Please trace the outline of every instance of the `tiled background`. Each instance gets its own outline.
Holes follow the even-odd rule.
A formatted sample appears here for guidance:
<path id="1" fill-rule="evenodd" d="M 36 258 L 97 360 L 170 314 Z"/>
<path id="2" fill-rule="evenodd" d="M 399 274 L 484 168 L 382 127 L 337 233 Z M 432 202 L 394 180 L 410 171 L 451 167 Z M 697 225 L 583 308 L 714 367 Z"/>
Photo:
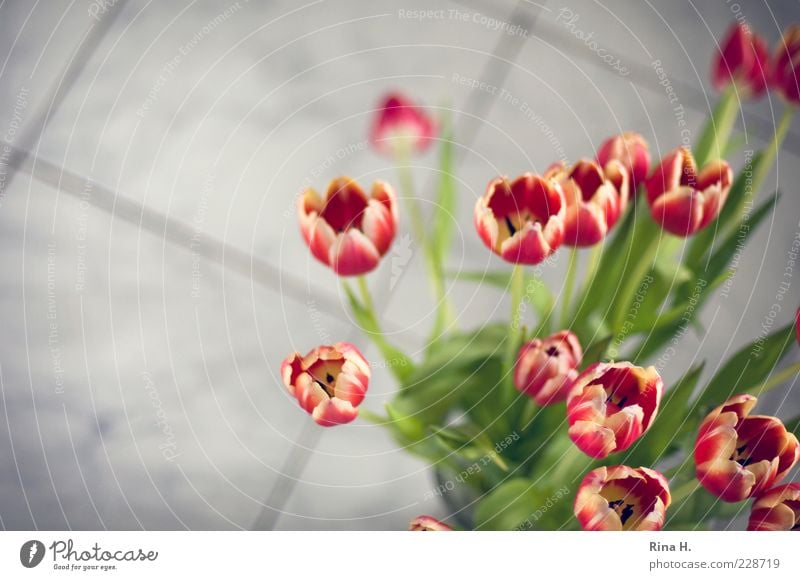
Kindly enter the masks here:
<path id="1" fill-rule="evenodd" d="M 332 273 L 311 260 L 298 234 L 292 205 L 306 179 L 319 188 L 339 173 L 367 180 L 395 177 L 391 163 L 364 146 L 372 108 L 383 91 L 399 87 L 434 108 L 452 109 L 461 158 L 457 239 L 452 268 L 503 268 L 472 232 L 470 208 L 491 176 L 544 168 L 555 159 L 590 156 L 604 137 L 620 130 L 638 130 L 650 140 L 656 157 L 682 140 L 675 107 L 682 106 L 692 139 L 715 97 L 706 78 L 715 39 L 739 16 L 773 42 L 788 23 L 800 19 L 798 2 L 600 2 L 462 1 L 168 2 L 0 2 L 0 135 L 28 156 L 3 157 L 0 205 L 0 461 L 0 525 L 4 528 L 233 529 L 254 527 L 266 497 L 271 504 L 261 524 L 280 529 L 402 529 L 417 513 L 446 514 L 446 508 L 423 496 L 433 487 L 431 469 L 401 451 L 384 431 L 361 421 L 320 434 L 285 394 L 276 371 L 282 358 L 293 349 L 304 351 L 323 341 L 358 337 Z M 714 299 L 705 312 L 707 336 L 687 336 L 664 375 L 673 380 L 701 349 L 711 369 L 757 332 L 774 298 L 790 244 L 800 227 L 800 130 L 796 122 L 770 181 L 781 185 L 785 199 L 744 252 L 730 295 Z M 388 325 L 404 348 L 417 349 L 428 325 L 431 307 L 419 262 L 413 258 L 393 289 L 387 264 L 371 278 Z M 451 287 L 464 328 L 506 314 L 506 305 L 491 288 Z M 752 149 L 769 139 L 783 104 L 767 99 L 746 106 L 740 124 Z M 377 369 L 365 407 L 378 412 L 395 389 L 387 372 Z M 415 177 L 424 198 L 436 174 L 435 154 L 416 159 Z M 789 388 L 768 404 L 789 416 L 800 410 L 797 394 Z M 577 35 L 591 37 L 630 72 L 621 75 Z M 456 81 L 473 78 L 498 85 L 497 94 L 480 93 Z M 672 103 L 652 64 L 660 60 L 678 102 Z M 546 273 L 556 292 L 563 278 L 564 261 Z M 490 18 L 518 26 L 516 35 L 492 29 Z M 413 10 L 440 10 L 425 20 L 408 17 Z M 793 281 L 790 303 L 798 302 L 800 282 Z"/>

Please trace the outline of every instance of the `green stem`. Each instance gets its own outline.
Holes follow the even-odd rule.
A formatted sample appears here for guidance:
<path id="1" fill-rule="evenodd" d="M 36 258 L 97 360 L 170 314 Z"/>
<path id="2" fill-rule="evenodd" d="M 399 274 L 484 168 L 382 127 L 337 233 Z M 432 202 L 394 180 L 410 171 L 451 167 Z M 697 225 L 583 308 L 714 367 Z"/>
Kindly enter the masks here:
<path id="1" fill-rule="evenodd" d="M 768 380 L 763 383 L 756 389 L 753 392 L 759 396 L 777 386 L 795 377 L 800 374 L 800 362 L 799 362 L 786 368 L 774 375 Z"/>
<path id="2" fill-rule="evenodd" d="M 757 191 L 773 164 L 781 145 L 787 134 L 791 124 L 796 108 L 793 106 L 787 106 L 782 116 L 773 138 L 768 146 L 763 150 L 764 162 L 759 164 L 754 171 L 753 180 L 753 190 Z"/>
<path id="3" fill-rule="evenodd" d="M 698 167 L 703 168 L 707 162 L 722 158 L 728 142 L 739 111 L 739 99 L 735 88 L 732 83 L 725 90 L 706 124 L 695 148 L 695 159 Z"/>
<path id="4" fill-rule="evenodd" d="M 620 332 L 632 300 L 641 284 L 641 280 L 645 277 L 654 263 L 660 237 L 657 233 L 661 231 L 653 222 L 645 224 L 643 229 L 640 233 L 643 239 L 636 240 L 636 234 L 634 234 L 635 246 L 639 255 L 633 257 L 634 263 L 632 270 L 623 272 L 623 283 L 612 305 L 609 313 L 613 321 L 611 327 L 615 334 Z"/>
<path id="5" fill-rule="evenodd" d="M 510 324 L 506 348 L 504 370 L 504 375 L 513 388 L 513 369 L 523 334 L 522 316 L 521 307 L 524 290 L 524 272 L 522 266 L 515 264 L 511 277 L 511 301 Z"/>
<path id="6" fill-rule="evenodd" d="M 575 470 L 576 465 L 582 458 L 583 462 L 579 465 L 587 464 L 593 460 L 586 455 L 574 444 L 570 444 L 568 450 L 564 452 L 553 471 L 549 479 L 558 483 L 568 479 L 572 479 L 572 475 Z"/>
<path id="7" fill-rule="evenodd" d="M 374 304 L 368 286 L 365 276 L 357 276 L 357 283 L 363 304 L 373 317 L 377 320 L 374 309 Z"/>
<path id="8" fill-rule="evenodd" d="M 425 233 L 424 216 L 414 195 L 414 191 L 413 180 L 409 164 L 408 154 L 401 149 L 396 150 L 396 161 L 398 165 L 398 177 L 400 186 L 411 221 L 412 232 L 417 243 L 421 245 L 425 250 L 427 255 L 427 240 Z"/>
<path id="9" fill-rule="evenodd" d="M 570 249 L 568 267 L 564 287 L 561 299 L 561 307 L 560 328 L 565 329 L 569 325 L 571 299 L 577 271 L 578 251 L 576 247 Z"/>

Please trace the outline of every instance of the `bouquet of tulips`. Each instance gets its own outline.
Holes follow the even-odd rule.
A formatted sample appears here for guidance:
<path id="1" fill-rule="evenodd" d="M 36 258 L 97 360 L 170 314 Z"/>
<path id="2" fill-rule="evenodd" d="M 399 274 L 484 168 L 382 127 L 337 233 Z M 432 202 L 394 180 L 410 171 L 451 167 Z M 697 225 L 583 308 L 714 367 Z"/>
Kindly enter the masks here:
<path id="1" fill-rule="evenodd" d="M 453 138 L 447 119 L 432 120 L 426 111 L 401 95 L 390 95 L 379 109 L 370 138 L 378 152 L 395 156 L 412 232 L 422 251 L 437 307 L 429 338 L 418 361 L 394 345 L 383 331 L 365 276 L 379 266 L 397 234 L 400 210 L 393 186 L 377 180 L 368 191 L 347 176 L 332 180 L 324 196 L 309 188 L 298 202 L 300 230 L 313 256 L 339 276 L 355 319 L 379 350 L 397 382 L 396 394 L 383 415 L 362 411 L 363 418 L 388 428 L 401 446 L 434 465 L 438 479 L 434 493 L 449 507 L 447 523 L 423 515 L 411 522 L 411 530 L 490 529 L 558 529 L 615 530 L 701 529 L 749 511 L 749 530 L 799 529 L 800 484 L 783 481 L 800 457 L 797 418 L 786 423 L 777 417 L 753 414 L 758 396 L 797 377 L 800 363 L 777 370 L 796 340 L 798 317 L 771 325 L 707 376 L 698 363 L 673 384 L 665 385 L 660 374 L 689 328 L 703 330 L 697 317 L 710 296 L 735 274 L 734 256 L 779 201 L 779 193 L 757 197 L 784 139 L 800 96 L 800 26 L 791 26 L 771 55 L 762 39 L 740 23 L 731 27 L 712 62 L 712 77 L 721 96 L 693 149 L 679 146 L 652 165 L 647 142 L 634 131 L 608 138 L 592 158 L 552 165 L 545 173 L 493 178 L 474 206 L 474 227 L 486 247 L 498 257 L 496 270 L 452 273 L 447 267 L 457 195 L 453 175 Z M 368 391 L 371 366 L 354 344 L 340 342 L 287 356 L 280 371 L 288 391 L 321 427 L 353 422 Z M 735 176 L 729 162 L 743 142 L 734 130 L 742 99 L 762 96 L 768 89 L 777 92 L 786 106 L 772 141 Z M 455 283 L 493 285 L 510 293 L 510 321 L 457 331 L 446 287 Z M 436 142 L 440 150 L 440 177 L 431 214 L 424 213 L 411 192 L 409 159 Z M 562 291 L 556 297 L 542 280 L 543 267 L 560 253 L 569 261 Z"/>

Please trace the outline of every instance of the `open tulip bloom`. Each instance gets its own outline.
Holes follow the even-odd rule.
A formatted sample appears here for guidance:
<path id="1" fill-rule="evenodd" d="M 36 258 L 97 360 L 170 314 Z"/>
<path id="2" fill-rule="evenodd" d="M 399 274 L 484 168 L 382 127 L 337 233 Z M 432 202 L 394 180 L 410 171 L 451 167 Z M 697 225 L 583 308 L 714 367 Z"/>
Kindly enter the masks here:
<path id="1" fill-rule="evenodd" d="M 781 200 L 762 190 L 784 140 L 797 99 L 800 28 L 792 25 L 771 53 L 757 32 L 737 24 L 730 28 L 709 59 L 719 99 L 694 144 L 658 144 L 665 154 L 652 165 L 647 139 L 634 130 L 592 137 L 600 146 L 570 160 L 536 159 L 536 167 L 503 167 L 462 191 L 453 162 L 457 135 L 444 108 L 438 117 L 398 91 L 381 99 L 369 129 L 374 151 L 398 160 L 390 174 L 377 174 L 369 191 L 350 178 L 332 176 L 323 196 L 308 188 L 298 201 L 299 230 L 309 249 L 308 275 L 339 284 L 354 323 L 352 342 L 315 346 L 305 356 L 293 352 L 283 362 L 280 374 L 290 397 L 298 402 L 297 419 L 369 436 L 355 420 L 389 430 L 399 446 L 430 464 L 435 475 L 434 491 L 420 490 L 420 513 L 443 513 L 446 523 L 422 514 L 409 524 L 414 531 L 446 531 L 451 529 L 618 530 L 705 529 L 727 524 L 750 509 L 749 530 L 799 529 L 800 492 L 789 476 L 798 460 L 797 417 L 785 425 L 779 417 L 751 414 L 758 395 L 797 380 L 800 312 L 796 304 L 770 310 L 771 325 L 753 329 L 752 342 L 704 367 L 703 346 L 718 339 L 716 326 L 698 340 L 697 364 L 682 369 L 675 355 L 689 333 L 702 331 L 698 320 L 715 291 L 737 270 L 737 281 L 748 275 L 734 261 Z M 395 284 L 409 260 L 418 259 L 424 264 L 433 297 L 428 335 L 409 353 L 395 343 L 401 332 L 385 332 L 367 274 Z M 773 92 L 787 104 L 771 141 L 744 163 L 735 146 L 741 96 L 753 98 Z M 507 294 L 509 313 L 467 329 L 452 298 L 458 284 L 484 284 Z M 417 196 L 411 157 L 438 146 L 438 185 Z M 449 252 L 458 236 L 460 245 L 485 267 L 469 271 L 456 269 Z M 394 393 L 384 407 L 367 394 L 373 367 L 380 394 Z M 360 351 L 369 339 L 375 344 L 372 368 Z M 456 224 L 464 209 L 472 209 L 473 227 Z M 418 252 L 392 246 L 401 235 Z"/>

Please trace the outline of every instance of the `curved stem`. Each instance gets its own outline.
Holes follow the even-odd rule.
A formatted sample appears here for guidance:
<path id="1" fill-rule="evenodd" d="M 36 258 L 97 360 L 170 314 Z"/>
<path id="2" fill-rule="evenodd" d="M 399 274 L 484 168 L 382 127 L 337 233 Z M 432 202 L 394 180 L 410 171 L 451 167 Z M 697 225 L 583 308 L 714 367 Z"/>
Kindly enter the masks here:
<path id="1" fill-rule="evenodd" d="M 570 250 L 568 266 L 564 287 L 561 299 L 561 305 L 560 328 L 565 329 L 569 323 L 571 299 L 577 271 L 578 251 L 576 247 L 572 247 Z"/>
<path id="2" fill-rule="evenodd" d="M 511 304 L 510 323 L 505 355 L 504 368 L 504 375 L 513 388 L 513 369 L 523 334 L 522 315 L 522 301 L 524 290 L 524 272 L 522 266 L 515 264 L 511 277 Z"/>
<path id="3" fill-rule="evenodd" d="M 800 362 L 799 362 L 786 368 L 772 376 L 771 378 L 763 383 L 756 389 L 753 392 L 759 395 L 770 390 L 775 387 L 800 374 Z"/>

